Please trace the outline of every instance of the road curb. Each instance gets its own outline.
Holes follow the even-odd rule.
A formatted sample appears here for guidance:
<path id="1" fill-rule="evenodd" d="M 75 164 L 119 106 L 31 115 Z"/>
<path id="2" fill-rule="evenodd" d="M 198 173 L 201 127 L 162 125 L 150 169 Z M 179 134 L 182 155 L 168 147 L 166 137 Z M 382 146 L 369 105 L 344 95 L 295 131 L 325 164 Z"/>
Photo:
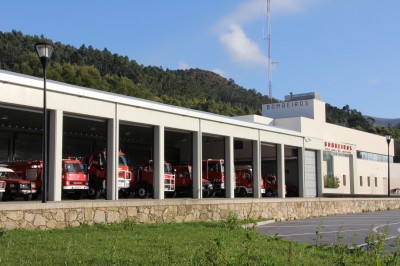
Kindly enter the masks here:
<path id="1" fill-rule="evenodd" d="M 254 223 L 248 224 L 246 224 L 242 225 L 242 228 L 247 229 L 252 229 L 259 226 L 270 224 L 275 222 L 275 220 L 271 219 L 273 220 L 262 221 Z"/>

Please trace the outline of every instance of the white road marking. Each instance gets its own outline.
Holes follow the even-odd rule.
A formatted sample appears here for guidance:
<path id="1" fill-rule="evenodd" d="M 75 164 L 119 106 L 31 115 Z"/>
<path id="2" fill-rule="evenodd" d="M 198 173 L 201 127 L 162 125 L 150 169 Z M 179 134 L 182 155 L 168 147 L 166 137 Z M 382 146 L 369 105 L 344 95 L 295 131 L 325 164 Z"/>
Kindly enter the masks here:
<path id="1" fill-rule="evenodd" d="M 393 225 L 400 224 L 400 222 L 395 222 L 397 223 L 382 224 L 375 227 L 373 229 L 374 232 L 378 233 L 378 229 L 382 227 L 387 226 Z"/>
<path id="2" fill-rule="evenodd" d="M 278 225 L 278 226 L 275 224 L 277 223 L 269 225 L 261 226 L 259 227 L 266 228 L 271 228 L 275 227 L 284 228 L 290 228 L 309 227 L 317 227 L 319 226 L 323 228 L 323 227 L 336 226 L 342 227 L 347 226 L 367 226 L 371 227 L 373 225 L 369 224 L 331 224 L 317 224 L 299 225 Z"/>
<path id="3" fill-rule="evenodd" d="M 383 240 L 385 241 L 399 237 L 397 236 L 390 236 L 392 237 L 388 237 Z M 365 243 L 358 245 L 358 247 L 362 247 L 368 245 L 368 243 Z M 373 240 L 373 243 L 377 243 L 378 241 L 379 240 L 375 240 L 374 242 Z"/>
<path id="4" fill-rule="evenodd" d="M 352 232 L 369 231 L 369 229 L 359 229 L 355 230 L 345 230 L 339 231 L 341 230 L 336 231 L 332 231 L 318 232 L 319 235 L 320 234 L 329 234 L 336 233 L 341 232 L 339 233 Z M 317 233 L 315 232 L 311 233 L 309 233 L 293 234 L 282 235 L 278 234 L 277 236 L 282 237 L 296 236 L 309 235 L 316 235 Z"/>

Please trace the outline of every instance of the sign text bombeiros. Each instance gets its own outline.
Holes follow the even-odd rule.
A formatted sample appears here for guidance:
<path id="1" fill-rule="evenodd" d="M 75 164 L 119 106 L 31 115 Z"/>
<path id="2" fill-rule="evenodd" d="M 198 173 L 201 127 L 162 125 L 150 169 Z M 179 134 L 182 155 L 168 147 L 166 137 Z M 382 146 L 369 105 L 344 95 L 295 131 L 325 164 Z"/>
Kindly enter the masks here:
<path id="1" fill-rule="evenodd" d="M 334 142 L 326 141 L 325 142 L 325 151 L 329 151 L 341 153 L 347 154 L 351 154 L 353 149 L 351 145 L 342 144 Z"/>
<path id="2" fill-rule="evenodd" d="M 301 100 L 299 101 L 294 101 L 277 103 L 267 104 L 266 107 L 267 110 L 282 109 L 286 109 L 302 107 L 308 107 L 309 105 L 309 101 L 307 100 Z"/>

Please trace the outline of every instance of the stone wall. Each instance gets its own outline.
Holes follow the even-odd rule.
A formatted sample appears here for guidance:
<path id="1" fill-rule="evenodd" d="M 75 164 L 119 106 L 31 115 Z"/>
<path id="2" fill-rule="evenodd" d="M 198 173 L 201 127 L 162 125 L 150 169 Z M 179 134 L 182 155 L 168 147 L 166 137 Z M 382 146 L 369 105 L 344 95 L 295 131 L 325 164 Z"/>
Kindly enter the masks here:
<path id="1" fill-rule="evenodd" d="M 46 229 L 72 227 L 84 224 L 92 225 L 98 223 L 105 223 L 109 224 L 128 220 L 132 220 L 141 223 L 199 221 L 216 221 L 226 219 L 230 213 L 236 213 L 239 219 L 250 218 L 260 220 L 273 220 L 280 221 L 341 214 L 400 209 L 400 199 L 376 198 L 321 198 L 305 199 L 301 198 L 271 199 L 205 199 L 201 200 L 183 199 L 149 200 L 90 201 L 73 201 L 41 203 L 37 202 L 0 202 L 0 228 L 9 228 Z"/>

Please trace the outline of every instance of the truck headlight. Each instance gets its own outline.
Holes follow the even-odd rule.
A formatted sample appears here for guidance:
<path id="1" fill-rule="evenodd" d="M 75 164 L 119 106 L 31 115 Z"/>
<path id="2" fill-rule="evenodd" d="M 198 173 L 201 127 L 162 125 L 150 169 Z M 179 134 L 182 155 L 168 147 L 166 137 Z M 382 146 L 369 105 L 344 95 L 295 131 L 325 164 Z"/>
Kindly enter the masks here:
<path id="1" fill-rule="evenodd" d="M 21 189 L 25 189 L 28 188 L 28 184 L 24 183 L 20 183 L 19 186 Z"/>

